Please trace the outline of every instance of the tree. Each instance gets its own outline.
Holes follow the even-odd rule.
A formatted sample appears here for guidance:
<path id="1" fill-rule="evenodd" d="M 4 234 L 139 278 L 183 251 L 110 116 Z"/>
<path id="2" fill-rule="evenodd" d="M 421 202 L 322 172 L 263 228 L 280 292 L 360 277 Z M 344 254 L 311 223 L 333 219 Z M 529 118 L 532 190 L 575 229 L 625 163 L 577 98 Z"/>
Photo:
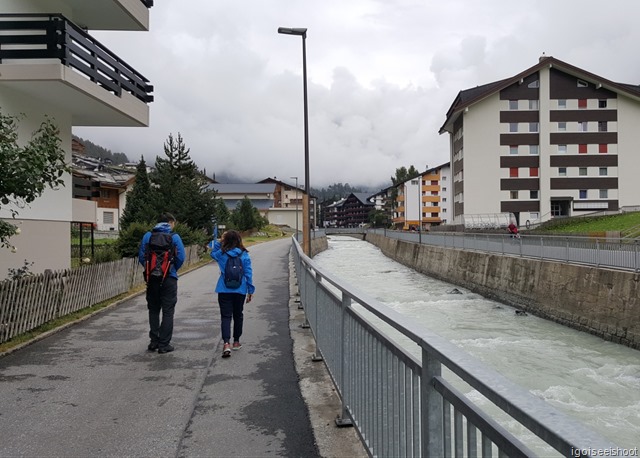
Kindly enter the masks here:
<path id="1" fill-rule="evenodd" d="M 181 222 L 194 229 L 205 229 L 211 234 L 212 220 L 215 215 L 216 205 L 214 201 L 215 192 L 206 189 L 207 183 L 204 176 L 191 159 L 189 154 L 190 150 L 186 146 L 179 132 L 175 139 L 171 133 L 164 146 L 165 158 L 156 157 L 155 171 L 150 175 L 154 199 L 159 204 L 159 212 L 170 212 Z"/>
<path id="2" fill-rule="evenodd" d="M 121 218 L 121 229 L 126 230 L 133 222 L 148 223 L 154 223 L 161 212 L 156 206 L 156 202 L 153 198 L 151 187 L 147 171 L 147 166 L 142 156 L 136 170 L 135 181 L 133 185 L 132 190 L 127 193 L 126 205 Z"/>
<path id="3" fill-rule="evenodd" d="M 416 177 L 420 175 L 420 173 L 412 164 L 408 169 L 404 166 L 396 169 L 395 177 L 391 177 L 391 180 L 394 186 L 395 185 Z"/>
<path id="4" fill-rule="evenodd" d="M 261 227 L 262 221 L 259 221 L 262 219 L 257 209 L 253 207 L 250 199 L 246 195 L 242 200 L 238 202 L 235 210 L 231 216 L 232 221 L 234 225 L 238 230 L 243 231 Z"/>
<path id="5" fill-rule="evenodd" d="M 46 188 L 57 189 L 64 184 L 63 175 L 71 172 L 71 168 L 65 161 L 65 152 L 62 148 L 58 128 L 50 118 L 46 117 L 37 130 L 33 134 L 31 140 L 23 147 L 18 146 L 18 127 L 19 117 L 0 113 L 0 208 L 8 206 L 13 219 L 19 214 L 19 210 L 27 206 L 43 193 Z M 16 226 L 5 221 L 0 221 L 0 247 L 10 247 L 9 238 L 17 233 Z"/>

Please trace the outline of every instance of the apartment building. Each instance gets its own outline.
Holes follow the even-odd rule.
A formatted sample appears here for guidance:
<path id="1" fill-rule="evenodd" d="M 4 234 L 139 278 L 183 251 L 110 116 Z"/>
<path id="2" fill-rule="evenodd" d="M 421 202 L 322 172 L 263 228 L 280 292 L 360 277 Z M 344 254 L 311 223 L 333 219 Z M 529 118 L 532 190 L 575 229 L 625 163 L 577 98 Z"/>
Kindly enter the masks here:
<path id="1" fill-rule="evenodd" d="M 640 140 L 640 86 L 614 82 L 549 56 L 542 56 L 537 64 L 512 77 L 459 92 L 448 112 L 440 133 L 449 133 L 453 182 L 451 222 L 459 222 L 463 214 L 482 214 L 513 213 L 519 225 L 541 222 L 557 217 L 581 215 L 599 211 L 615 211 L 640 204 L 640 183 L 638 179 Z"/>
<path id="2" fill-rule="evenodd" d="M 446 163 L 426 170 L 418 176 L 395 185 L 395 203 L 392 221 L 394 228 L 402 230 L 420 229 L 427 230 L 430 226 L 443 224 L 447 223 L 451 210 L 450 192 L 451 174 L 450 164 Z"/>
<path id="3" fill-rule="evenodd" d="M 72 157 L 72 127 L 77 126 L 115 126 L 144 127 L 149 125 L 149 103 L 153 101 L 153 87 L 146 78 L 93 37 L 86 30 L 128 30 L 145 31 L 149 29 L 149 9 L 154 3 L 150 0 L 4 0 L 0 9 L 0 19 L 3 32 L 0 38 L 0 106 L 4 114 L 22 115 L 19 134 L 20 140 L 26 142 L 47 115 L 59 127 L 62 144 L 70 164 Z M 18 219 L 10 221 L 20 226 L 21 234 L 10 239 L 17 249 L 15 253 L 5 250 L 0 257 L 0 278 L 5 278 L 8 269 L 22 266 L 24 261 L 33 262 L 32 272 L 70 268 L 71 222 L 96 222 L 95 202 L 72 198 L 72 176 L 64 176 L 65 186 L 57 190 L 48 190 L 27 208 L 18 208 Z M 3 207 L 0 211 L 0 218 L 10 219 L 10 208 Z"/>

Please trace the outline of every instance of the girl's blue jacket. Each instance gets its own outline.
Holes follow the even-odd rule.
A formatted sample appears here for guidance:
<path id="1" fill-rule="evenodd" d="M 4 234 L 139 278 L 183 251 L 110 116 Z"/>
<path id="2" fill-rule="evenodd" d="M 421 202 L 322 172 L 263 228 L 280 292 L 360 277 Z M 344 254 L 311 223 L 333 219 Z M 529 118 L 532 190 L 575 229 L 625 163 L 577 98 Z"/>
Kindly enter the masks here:
<path id="1" fill-rule="evenodd" d="M 215 289 L 215 293 L 234 293 L 246 295 L 247 294 L 254 294 L 255 290 L 252 278 L 252 266 L 250 257 L 248 251 L 243 251 L 239 248 L 235 248 L 225 253 L 222 249 L 220 241 L 214 240 L 210 256 L 217 261 L 220 270 L 220 274 Z M 244 275 L 241 286 L 236 289 L 227 288 L 224 283 L 223 275 L 228 257 L 228 256 L 241 257 L 243 267 Z"/>

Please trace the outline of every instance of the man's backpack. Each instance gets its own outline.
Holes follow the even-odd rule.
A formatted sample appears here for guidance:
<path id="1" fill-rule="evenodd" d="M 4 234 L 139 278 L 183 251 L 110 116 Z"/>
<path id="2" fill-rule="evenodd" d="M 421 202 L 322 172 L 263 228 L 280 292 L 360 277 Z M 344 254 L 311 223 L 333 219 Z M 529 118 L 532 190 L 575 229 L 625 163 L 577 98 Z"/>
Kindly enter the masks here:
<path id="1" fill-rule="evenodd" d="M 237 289 L 241 286 L 244 273 L 241 256 L 232 256 L 226 253 L 228 258 L 225 267 L 223 278 L 225 286 L 230 289 Z"/>
<path id="2" fill-rule="evenodd" d="M 162 282 L 166 277 L 168 273 L 175 254 L 175 250 L 171 233 L 156 231 L 152 232 L 146 247 L 145 254 L 145 273 L 144 277 L 146 282 L 154 281 L 158 281 Z"/>

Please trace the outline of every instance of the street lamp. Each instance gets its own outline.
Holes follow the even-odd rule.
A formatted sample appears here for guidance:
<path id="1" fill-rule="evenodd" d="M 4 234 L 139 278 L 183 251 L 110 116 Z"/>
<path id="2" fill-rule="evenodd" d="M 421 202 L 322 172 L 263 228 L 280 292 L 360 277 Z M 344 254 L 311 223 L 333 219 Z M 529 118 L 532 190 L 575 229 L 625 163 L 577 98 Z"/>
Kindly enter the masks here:
<path id="1" fill-rule="evenodd" d="M 303 92 L 304 114 L 305 170 L 305 192 L 306 196 L 303 202 L 303 250 L 307 256 L 311 256 L 311 201 L 310 190 L 309 167 L 309 147 L 308 124 L 307 84 L 306 55 L 306 38 L 307 28 L 292 28 L 280 27 L 277 32 L 281 34 L 302 36 L 303 68 Z"/>
<path id="2" fill-rule="evenodd" d="M 298 198 L 299 200 L 298 193 L 298 177 L 296 176 L 294 177 L 290 177 L 291 179 L 295 179 L 296 195 L 295 193 L 296 205 L 296 241 L 298 237 Z"/>

